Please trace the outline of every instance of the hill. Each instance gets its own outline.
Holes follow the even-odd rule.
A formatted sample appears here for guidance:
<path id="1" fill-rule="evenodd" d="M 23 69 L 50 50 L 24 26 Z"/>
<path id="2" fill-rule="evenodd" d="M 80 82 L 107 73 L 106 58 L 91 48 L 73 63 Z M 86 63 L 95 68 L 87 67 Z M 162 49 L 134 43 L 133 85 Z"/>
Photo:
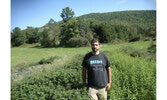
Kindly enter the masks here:
<path id="1" fill-rule="evenodd" d="M 140 24 L 141 23 L 146 24 L 150 24 L 155 25 L 156 23 L 156 11 L 154 10 L 136 10 L 134 11 L 122 11 L 116 12 L 100 13 L 93 13 L 80 16 L 78 17 L 80 18 L 89 19 L 93 19 L 104 22 L 110 22 L 114 24 L 125 24 L 123 23 L 130 24 L 136 23 Z"/>
<path id="2" fill-rule="evenodd" d="M 134 11 L 121 11 L 117 12 L 99 13 L 94 13 L 83 15 L 78 17 L 78 19 L 82 21 L 83 20 L 89 22 L 89 23 L 88 27 L 89 25 L 95 34 L 96 33 L 99 38 L 100 38 L 101 42 L 109 42 L 118 41 L 118 40 L 131 42 L 132 41 L 145 40 L 156 39 L 156 11 L 154 10 L 138 10 Z"/>

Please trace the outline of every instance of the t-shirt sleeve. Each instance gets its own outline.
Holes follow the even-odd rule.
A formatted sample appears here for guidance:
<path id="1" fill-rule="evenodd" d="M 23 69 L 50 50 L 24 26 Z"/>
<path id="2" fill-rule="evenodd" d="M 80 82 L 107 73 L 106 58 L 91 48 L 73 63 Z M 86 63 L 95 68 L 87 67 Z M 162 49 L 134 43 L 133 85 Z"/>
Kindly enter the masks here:
<path id="1" fill-rule="evenodd" d="M 110 67 L 111 64 L 107 56 L 104 54 L 104 57 L 106 61 L 106 67 L 105 65 L 106 68 Z"/>

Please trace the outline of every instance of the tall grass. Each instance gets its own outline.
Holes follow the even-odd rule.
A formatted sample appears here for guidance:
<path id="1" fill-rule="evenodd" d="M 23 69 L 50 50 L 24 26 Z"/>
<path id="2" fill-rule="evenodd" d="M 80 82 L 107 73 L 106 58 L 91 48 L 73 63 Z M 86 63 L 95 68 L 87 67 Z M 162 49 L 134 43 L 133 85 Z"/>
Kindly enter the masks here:
<path id="1" fill-rule="evenodd" d="M 33 48 L 17 48 L 18 49 L 26 49 L 29 53 L 32 49 L 31 57 L 35 52 L 46 53 L 48 50 L 51 54 L 51 56 L 48 52 L 48 58 L 54 55 L 54 53 L 57 57 L 61 57 L 63 58 L 66 54 L 66 59 L 70 59 L 68 63 L 64 60 L 60 60 L 61 64 L 58 64 L 57 60 L 54 60 L 51 64 L 47 64 L 46 68 L 44 63 L 45 71 L 48 67 L 52 69 L 41 73 L 37 75 L 33 75 L 30 77 L 23 77 L 22 81 L 12 82 L 11 89 L 11 96 L 12 100 L 19 99 L 37 99 L 46 100 L 44 99 L 54 100 L 55 98 L 61 100 L 67 99 L 72 100 L 89 100 L 89 98 L 82 88 L 82 68 L 81 63 L 83 59 L 85 53 L 86 53 L 92 50 L 88 47 L 81 48 L 49 48 L 45 49 Z M 156 61 L 155 56 L 151 57 L 154 59 L 147 58 L 146 56 L 150 56 L 150 53 L 148 53 L 148 49 L 152 42 L 144 42 L 140 41 L 140 42 L 129 43 L 113 45 L 102 44 L 101 50 L 107 55 L 111 63 L 112 77 L 112 84 L 110 89 L 108 92 L 108 100 L 156 100 Z M 44 56 L 39 55 L 37 58 L 41 60 Z M 137 51 L 136 56 L 130 56 L 135 52 L 133 51 Z M 51 68 L 54 66 L 62 66 L 58 67 Z M 144 50 L 141 53 L 140 50 Z M 127 49 L 130 47 L 132 49 Z M 37 50 L 35 51 L 33 53 L 33 50 Z M 16 48 L 12 48 L 15 50 Z M 38 54 L 34 54 L 34 55 L 38 55 Z M 23 54 L 25 53 L 20 52 Z M 143 54 L 144 51 L 144 56 Z M 23 57 L 25 56 L 20 56 Z"/>
<path id="2" fill-rule="evenodd" d="M 111 89 L 108 96 L 111 100 L 155 100 L 156 98 L 156 65 L 154 60 L 148 62 L 146 59 L 136 58 L 129 56 L 120 52 L 118 53 L 120 54 L 114 54 L 116 53 L 110 54 L 109 58 L 111 62 L 112 76 L 112 84 Z"/>

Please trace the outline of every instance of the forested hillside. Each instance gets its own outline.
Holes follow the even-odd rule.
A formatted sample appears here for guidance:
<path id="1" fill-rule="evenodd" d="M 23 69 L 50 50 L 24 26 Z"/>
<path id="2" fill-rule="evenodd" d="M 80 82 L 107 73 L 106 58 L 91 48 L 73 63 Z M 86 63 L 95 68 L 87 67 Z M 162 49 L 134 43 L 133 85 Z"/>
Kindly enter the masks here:
<path id="1" fill-rule="evenodd" d="M 137 10 L 135 11 L 124 11 L 116 12 L 100 13 L 93 13 L 80 16 L 80 18 L 89 19 L 89 18 L 104 22 L 109 22 L 115 24 L 129 25 L 133 25 L 135 24 L 139 25 L 141 24 L 146 25 L 144 24 L 148 25 L 152 25 L 152 26 L 156 24 L 156 11 L 154 10 Z"/>
<path id="2" fill-rule="evenodd" d="M 156 11 L 154 10 L 148 10 L 126 11 L 113 12 L 103 13 L 93 13 L 84 15 L 77 17 L 74 16 L 74 11 L 68 7 L 67 7 L 62 10 L 61 16 L 63 21 L 57 22 L 52 19 L 42 27 L 38 28 L 32 27 L 28 27 L 24 30 L 20 30 L 20 28 L 16 27 L 11 33 L 11 41 L 12 46 L 18 46 L 27 43 L 40 43 L 42 47 L 55 47 L 60 46 L 75 47 L 88 46 L 90 41 L 93 37 L 96 37 L 100 39 L 100 42 L 105 43 L 112 43 L 129 42 L 143 40 L 155 40 L 156 38 Z"/>
<path id="3" fill-rule="evenodd" d="M 85 15 L 78 17 L 81 19 L 89 20 L 93 25 L 94 23 L 94 32 L 96 32 L 101 39 L 101 42 L 109 42 L 113 40 L 133 41 L 152 39 L 156 37 L 156 11 L 154 10 L 140 10 L 138 11 L 123 11 L 117 12 L 99 13 L 94 13 Z M 110 37 L 109 39 L 105 38 L 101 38 L 105 36 L 108 37 L 108 36 Z M 102 33 L 104 34 L 101 34 Z"/>

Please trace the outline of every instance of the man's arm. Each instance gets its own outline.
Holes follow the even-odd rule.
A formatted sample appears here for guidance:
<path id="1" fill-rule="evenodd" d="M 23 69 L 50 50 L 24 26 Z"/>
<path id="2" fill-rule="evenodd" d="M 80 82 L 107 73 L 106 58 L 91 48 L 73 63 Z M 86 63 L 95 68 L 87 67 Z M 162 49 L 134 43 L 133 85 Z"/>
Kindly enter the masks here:
<path id="1" fill-rule="evenodd" d="M 86 67 L 83 67 L 82 70 L 82 74 L 83 86 L 86 87 Z"/>
<path id="2" fill-rule="evenodd" d="M 112 77 L 111 72 L 111 68 L 109 66 L 107 69 L 108 78 L 108 82 L 106 90 L 109 90 L 112 82 L 111 77 Z"/>

